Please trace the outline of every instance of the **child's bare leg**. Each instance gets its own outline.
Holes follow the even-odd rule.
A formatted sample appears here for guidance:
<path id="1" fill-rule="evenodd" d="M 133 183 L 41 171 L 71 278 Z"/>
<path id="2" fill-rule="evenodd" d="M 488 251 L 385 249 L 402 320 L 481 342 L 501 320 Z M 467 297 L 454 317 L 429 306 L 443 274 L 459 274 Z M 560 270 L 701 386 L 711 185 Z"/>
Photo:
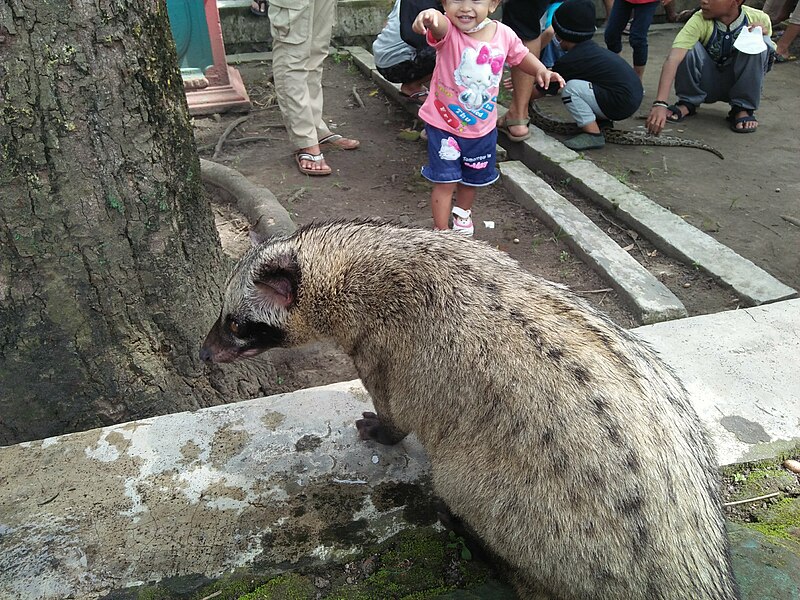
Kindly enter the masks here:
<path id="1" fill-rule="evenodd" d="M 511 69 L 511 76 L 513 88 L 512 96 L 509 108 L 505 116 L 506 121 L 523 121 L 528 119 L 528 107 L 535 85 L 535 80 L 533 76 L 527 74 L 516 67 Z M 541 53 L 541 36 L 533 40 L 525 41 L 524 44 L 537 58 Z M 528 131 L 528 125 L 508 125 L 508 131 L 515 136 L 524 136 Z"/>
<path id="2" fill-rule="evenodd" d="M 635 72 L 638 76 L 641 82 L 643 80 L 643 76 L 645 71 L 645 67 L 644 65 L 638 66 L 634 65 L 633 68 Z"/>
<path id="3" fill-rule="evenodd" d="M 431 195 L 431 206 L 434 223 L 434 229 L 441 230 L 445 230 L 449 229 L 449 220 L 452 208 L 452 201 L 453 193 L 456 188 L 456 183 L 435 183 Z"/>
<path id="4" fill-rule="evenodd" d="M 476 196 L 476 188 L 473 186 L 468 186 L 458 182 L 456 189 L 456 198 L 455 205 L 465 210 L 471 210 Z"/>

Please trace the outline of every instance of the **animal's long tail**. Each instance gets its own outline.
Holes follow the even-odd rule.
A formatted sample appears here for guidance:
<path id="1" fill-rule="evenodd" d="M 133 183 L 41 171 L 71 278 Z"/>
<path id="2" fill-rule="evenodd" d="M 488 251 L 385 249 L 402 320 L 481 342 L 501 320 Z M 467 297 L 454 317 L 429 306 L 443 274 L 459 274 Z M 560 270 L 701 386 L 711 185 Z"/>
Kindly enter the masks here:
<path id="1" fill-rule="evenodd" d="M 607 142 L 623 145 L 638 145 L 684 147 L 700 149 L 713 153 L 721 159 L 725 159 L 722 153 L 715 148 L 699 140 L 688 139 L 667 135 L 652 135 L 648 133 L 610 128 L 603 128 L 603 133 Z M 566 135 L 576 135 L 582 131 L 575 123 L 555 119 L 541 112 L 535 101 L 531 101 L 529 111 L 531 123 L 546 131 Z"/>

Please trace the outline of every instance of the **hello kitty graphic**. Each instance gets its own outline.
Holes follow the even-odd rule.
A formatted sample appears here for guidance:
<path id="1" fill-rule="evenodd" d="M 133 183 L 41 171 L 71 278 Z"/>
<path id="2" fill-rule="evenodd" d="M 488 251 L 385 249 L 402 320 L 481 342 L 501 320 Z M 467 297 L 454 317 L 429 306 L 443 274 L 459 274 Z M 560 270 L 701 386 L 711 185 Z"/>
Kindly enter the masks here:
<path id="1" fill-rule="evenodd" d="M 461 156 L 460 147 L 456 140 L 449 135 L 446 139 L 442 139 L 439 153 L 439 157 L 443 160 L 456 160 Z"/>
<path id="2" fill-rule="evenodd" d="M 463 51 L 460 63 L 454 73 L 456 83 L 465 89 L 459 94 L 459 99 L 467 110 L 479 110 L 491 97 L 487 90 L 498 85 L 501 77 L 504 60 L 502 55 L 492 55 L 489 46 L 482 45 L 478 51 L 473 48 L 467 48 Z"/>

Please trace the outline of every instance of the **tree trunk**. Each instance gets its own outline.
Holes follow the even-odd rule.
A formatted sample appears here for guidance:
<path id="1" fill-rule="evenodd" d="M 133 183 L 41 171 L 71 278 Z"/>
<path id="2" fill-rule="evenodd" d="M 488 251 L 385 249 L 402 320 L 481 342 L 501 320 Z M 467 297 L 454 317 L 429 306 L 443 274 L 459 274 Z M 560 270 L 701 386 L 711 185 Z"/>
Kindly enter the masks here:
<path id="1" fill-rule="evenodd" d="M 163 0 L 0 0 L 0 343 L 0 445 L 259 395 L 274 380 L 264 363 L 219 372 L 203 365 L 196 356 L 203 337 L 217 315 L 221 286 L 230 267 L 222 254 L 210 207 L 204 193 L 181 80 Z"/>

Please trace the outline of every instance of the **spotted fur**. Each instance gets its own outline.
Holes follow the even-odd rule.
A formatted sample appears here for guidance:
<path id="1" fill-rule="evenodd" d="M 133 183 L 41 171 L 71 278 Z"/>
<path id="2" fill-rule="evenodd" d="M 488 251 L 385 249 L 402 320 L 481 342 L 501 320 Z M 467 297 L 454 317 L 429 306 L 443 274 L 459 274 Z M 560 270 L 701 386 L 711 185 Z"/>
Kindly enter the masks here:
<path id="1" fill-rule="evenodd" d="M 200 353 L 204 360 L 225 362 L 278 345 L 299 344 L 314 338 L 331 338 L 349 353 L 378 411 L 357 421 L 360 436 L 392 444 L 413 431 L 429 453 L 436 493 L 489 547 L 511 565 L 520 597 L 567 600 L 732 600 L 738 597 L 731 571 L 713 452 L 682 385 L 650 348 L 561 286 L 526 273 L 511 258 L 487 245 L 447 233 L 412 230 L 370 222 L 324 224 L 302 228 L 292 235 L 257 247 L 242 259 L 229 279 L 222 310 Z"/>

